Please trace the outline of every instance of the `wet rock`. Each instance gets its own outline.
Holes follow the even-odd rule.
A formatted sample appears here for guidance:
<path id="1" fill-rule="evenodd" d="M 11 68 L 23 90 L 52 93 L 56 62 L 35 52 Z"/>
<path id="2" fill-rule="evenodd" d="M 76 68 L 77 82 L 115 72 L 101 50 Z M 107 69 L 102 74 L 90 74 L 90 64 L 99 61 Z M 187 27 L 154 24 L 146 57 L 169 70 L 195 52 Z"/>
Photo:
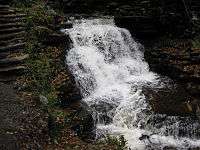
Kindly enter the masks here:
<path id="1" fill-rule="evenodd" d="M 65 29 L 69 29 L 73 27 L 73 23 L 69 21 L 67 22 L 66 22 L 60 25 L 60 27 L 64 28 Z"/>
<path id="2" fill-rule="evenodd" d="M 49 34 L 47 38 L 46 36 L 46 38 L 43 42 L 46 46 L 47 44 L 53 46 L 57 46 L 61 44 L 63 45 L 67 45 L 69 42 L 69 40 L 68 35 L 66 35 L 62 33 L 52 33 L 54 34 Z"/>
<path id="3" fill-rule="evenodd" d="M 196 105 L 191 103 L 193 99 L 193 98 L 189 96 L 189 95 L 185 90 L 185 89 L 180 86 L 176 85 L 170 85 L 170 87 L 160 88 L 162 89 L 158 89 L 146 88 L 148 87 L 143 88 L 144 93 L 150 103 L 153 110 L 157 113 L 171 115 L 178 115 L 182 116 L 189 115 L 195 115 L 195 110 L 192 106 Z"/>
<path id="4" fill-rule="evenodd" d="M 71 75 L 68 80 L 67 80 L 63 83 L 62 84 L 59 89 L 59 93 L 60 92 L 58 96 L 60 101 L 61 101 L 61 105 L 64 107 L 68 107 L 71 104 L 81 100 L 82 98 L 81 93 L 80 95 L 80 91 L 77 86 L 75 82 L 73 77 Z"/>
<path id="5" fill-rule="evenodd" d="M 68 78 L 64 83 L 63 82 L 59 89 L 60 94 L 58 96 L 61 103 L 61 105 L 63 108 L 62 112 L 66 112 L 69 114 L 65 117 L 66 123 L 66 124 L 70 125 L 70 127 L 74 130 L 77 135 L 81 137 L 85 140 L 94 138 L 95 132 L 94 134 L 95 124 L 92 116 L 92 112 L 90 109 L 87 104 L 82 101 L 82 97 L 78 88 L 75 82 L 73 77 L 70 74 Z"/>
<path id="6" fill-rule="evenodd" d="M 89 106 L 95 110 L 95 112 L 93 112 L 95 116 L 94 118 L 96 123 L 98 120 L 98 123 L 108 124 L 112 122 L 113 115 L 112 112 L 116 106 L 113 104 L 106 103 L 105 101 L 99 101 L 98 105 L 94 105 L 96 104 Z"/>
<path id="7" fill-rule="evenodd" d="M 151 70 L 165 76 L 169 76 L 170 78 L 174 80 L 179 87 L 182 87 L 182 92 L 177 93 L 177 98 L 173 97 L 178 100 L 181 99 L 178 97 L 182 97 L 182 104 L 178 105 L 182 107 L 177 107 L 178 110 L 179 108 L 183 111 L 186 109 L 188 112 L 190 105 L 197 105 L 195 104 L 190 104 L 194 102 L 192 101 L 197 101 L 197 104 L 200 103 L 200 86 L 199 88 L 200 79 L 199 72 L 200 74 L 199 67 L 199 63 L 193 62 L 193 56 L 188 54 L 188 49 L 191 49 L 191 40 L 189 39 L 177 39 L 173 40 L 165 39 L 159 39 L 158 42 L 154 41 L 154 43 L 158 43 L 159 44 L 154 44 L 153 48 L 147 49 L 145 53 L 145 57 L 148 62 L 150 65 Z M 198 50 L 195 50 L 195 53 L 199 53 Z M 171 93 L 173 93 L 175 89 L 172 89 Z M 192 110 L 194 115 L 195 110 Z M 168 101 L 169 97 L 166 101 Z"/>
<path id="8" fill-rule="evenodd" d="M 71 128 L 75 133 L 77 135 L 83 139 L 83 140 L 87 140 L 92 139 L 95 137 L 95 125 L 93 120 L 92 113 L 87 104 L 82 101 L 78 101 L 78 102 L 71 104 L 69 107 L 61 109 L 62 108 L 55 109 L 50 113 L 49 122 L 49 126 L 51 133 L 51 137 L 55 139 L 57 137 L 59 137 L 59 135 L 64 128 Z"/>
<path id="9" fill-rule="evenodd" d="M 48 100 L 45 96 L 41 95 L 39 96 L 40 102 L 44 105 L 48 105 L 49 101 Z"/>
<path id="10" fill-rule="evenodd" d="M 166 146 L 162 149 L 165 150 L 176 150 L 178 149 L 173 147 L 167 146 Z"/>
<path id="11" fill-rule="evenodd" d="M 77 134 L 79 136 L 83 139 L 87 140 L 88 139 L 94 139 L 95 137 L 95 123 L 92 116 L 92 112 L 91 110 L 85 102 L 81 101 L 79 103 L 75 104 L 76 110 L 77 108 L 76 114 L 74 114 L 72 121 L 72 127 L 71 127 Z"/>

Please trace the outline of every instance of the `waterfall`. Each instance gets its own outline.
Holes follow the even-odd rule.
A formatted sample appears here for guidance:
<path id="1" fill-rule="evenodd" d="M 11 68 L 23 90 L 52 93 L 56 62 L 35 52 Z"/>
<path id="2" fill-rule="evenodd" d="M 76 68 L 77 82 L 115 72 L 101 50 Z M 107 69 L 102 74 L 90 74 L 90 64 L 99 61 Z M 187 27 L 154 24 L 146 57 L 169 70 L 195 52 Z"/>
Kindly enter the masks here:
<path id="1" fill-rule="evenodd" d="M 83 100 L 90 106 L 93 111 L 94 118 L 97 124 L 97 134 L 123 135 L 128 142 L 128 146 L 132 149 L 136 149 L 140 150 L 149 148 L 153 145 L 154 149 L 162 149 L 166 147 L 175 147 L 179 149 L 186 149 L 190 147 L 195 147 L 200 146 L 200 142 L 194 138 L 182 137 L 178 135 L 179 128 L 185 128 L 185 124 L 181 123 L 180 119 L 176 117 L 169 117 L 162 115 L 156 115 L 152 112 L 147 100 L 142 91 L 142 87 L 157 88 L 161 88 L 165 86 L 160 80 L 158 75 L 149 71 L 149 67 L 145 60 L 142 46 L 134 40 L 128 30 L 116 27 L 112 19 L 77 20 L 72 29 L 67 29 L 66 32 L 70 37 L 73 43 L 73 47 L 68 52 L 66 58 L 66 62 L 70 70 L 74 76 L 83 96 Z M 165 117 L 165 121 L 156 123 L 149 123 L 149 120 L 153 120 Z M 149 135 L 149 138 L 145 140 L 141 140 L 142 135 Z M 188 130 L 192 130 L 195 125 L 188 126 Z"/>

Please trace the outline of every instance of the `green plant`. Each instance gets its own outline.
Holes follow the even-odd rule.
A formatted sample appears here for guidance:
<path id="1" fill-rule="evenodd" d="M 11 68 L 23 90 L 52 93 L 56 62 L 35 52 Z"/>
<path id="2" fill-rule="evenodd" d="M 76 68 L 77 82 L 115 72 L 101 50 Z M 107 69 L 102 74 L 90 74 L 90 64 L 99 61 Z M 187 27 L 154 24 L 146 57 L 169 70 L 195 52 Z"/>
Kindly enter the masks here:
<path id="1" fill-rule="evenodd" d="M 41 95 L 45 96 L 48 100 L 49 107 L 53 107 L 53 106 L 58 104 L 56 88 L 52 85 L 51 81 L 55 76 L 56 72 L 62 67 L 59 63 L 55 63 L 56 60 L 53 56 L 55 55 L 54 48 L 50 46 L 43 45 L 42 43 L 48 36 L 54 32 L 51 28 L 54 26 L 54 16 L 57 14 L 53 10 L 46 6 L 44 1 L 40 0 L 23 0 L 21 1 L 16 1 L 15 5 L 17 5 L 17 8 L 25 13 L 26 17 L 24 21 L 26 29 L 26 33 L 25 38 L 26 41 L 25 52 L 29 54 L 30 57 L 25 62 L 28 69 L 27 73 L 24 76 L 24 78 L 28 78 L 28 85 L 26 90 L 33 92 L 37 95 Z"/>
<path id="2" fill-rule="evenodd" d="M 68 127 L 68 121 L 70 118 L 70 114 L 66 111 L 64 111 L 58 107 L 53 107 L 55 108 L 49 108 L 49 121 L 50 135 L 52 140 L 58 140 L 60 138 L 60 134 L 63 129 L 67 127 Z"/>

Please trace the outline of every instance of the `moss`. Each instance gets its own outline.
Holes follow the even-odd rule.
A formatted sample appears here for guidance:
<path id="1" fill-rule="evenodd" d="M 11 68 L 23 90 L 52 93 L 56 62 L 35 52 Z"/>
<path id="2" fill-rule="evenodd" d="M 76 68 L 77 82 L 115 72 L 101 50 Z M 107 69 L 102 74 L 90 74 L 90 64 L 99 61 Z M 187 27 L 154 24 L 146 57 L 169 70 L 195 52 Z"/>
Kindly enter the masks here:
<path id="1" fill-rule="evenodd" d="M 54 33 L 55 19 L 54 19 L 58 14 L 53 10 L 46 6 L 45 2 L 41 0 L 34 0 L 27 4 L 27 1 L 21 1 L 21 3 L 17 2 L 18 8 L 20 10 L 27 14 L 25 19 L 26 35 L 25 37 L 26 41 L 26 46 L 25 51 L 31 56 L 26 62 L 28 69 L 27 74 L 23 77 L 29 79 L 28 86 L 26 90 L 32 91 L 38 95 L 42 95 L 48 98 L 50 107 L 57 104 L 57 96 L 58 92 L 56 88 L 52 83 L 52 79 L 56 76 L 56 74 L 64 68 L 60 62 L 57 62 L 56 58 L 59 50 L 57 48 L 50 46 L 43 45 L 43 41 L 48 39 L 49 35 Z M 54 51 L 57 50 L 57 52 Z"/>

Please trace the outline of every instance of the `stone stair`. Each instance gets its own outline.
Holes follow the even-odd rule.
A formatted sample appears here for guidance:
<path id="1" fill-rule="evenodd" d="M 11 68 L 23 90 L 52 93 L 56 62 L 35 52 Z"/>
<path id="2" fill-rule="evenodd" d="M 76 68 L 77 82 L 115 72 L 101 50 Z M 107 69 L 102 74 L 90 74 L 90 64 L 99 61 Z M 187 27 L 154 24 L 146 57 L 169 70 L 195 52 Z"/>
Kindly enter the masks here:
<path id="1" fill-rule="evenodd" d="M 26 44 L 24 40 L 25 32 L 24 24 L 23 21 L 25 18 L 25 14 L 19 11 L 12 8 L 4 2 L 0 0 L 0 81 L 8 81 L 15 80 L 17 76 L 23 72 L 26 68 L 25 64 L 24 66 L 24 61 L 30 56 L 23 52 Z"/>

